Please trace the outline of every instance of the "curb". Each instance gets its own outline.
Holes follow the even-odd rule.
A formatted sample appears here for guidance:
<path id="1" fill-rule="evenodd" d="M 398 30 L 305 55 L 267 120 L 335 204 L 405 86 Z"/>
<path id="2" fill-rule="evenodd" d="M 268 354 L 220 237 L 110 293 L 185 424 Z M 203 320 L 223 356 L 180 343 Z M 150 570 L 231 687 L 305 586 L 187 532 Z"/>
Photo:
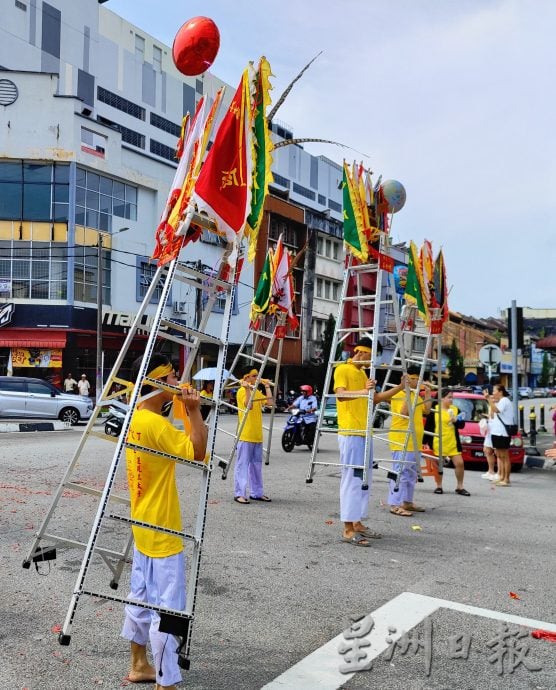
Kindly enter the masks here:
<path id="1" fill-rule="evenodd" d="M 0 423 L 0 433 L 5 432 L 26 432 L 49 431 L 62 431 L 71 429 L 71 424 L 57 420 L 48 422 L 4 423 Z"/>

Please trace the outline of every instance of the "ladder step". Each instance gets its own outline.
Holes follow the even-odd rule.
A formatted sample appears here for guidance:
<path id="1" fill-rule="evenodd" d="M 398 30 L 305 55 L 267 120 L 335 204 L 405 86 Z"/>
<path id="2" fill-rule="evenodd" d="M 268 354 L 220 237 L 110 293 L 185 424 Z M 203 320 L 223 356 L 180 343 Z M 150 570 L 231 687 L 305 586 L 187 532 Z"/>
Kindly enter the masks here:
<path id="1" fill-rule="evenodd" d="M 153 530 L 154 531 L 178 536 L 184 539 L 192 541 L 198 544 L 200 542 L 199 538 L 194 535 L 178 531 L 133 519 L 128 517 L 112 513 L 107 516 L 112 520 L 123 522 L 135 526 Z"/>
<path id="2" fill-rule="evenodd" d="M 96 496 L 100 497 L 104 491 L 84 485 L 74 482 L 66 482 L 64 485 L 65 488 L 85 494 Z M 130 505 L 130 500 L 128 497 L 112 494 L 110 496 L 110 500 L 119 503 L 126 505 Z"/>
<path id="3" fill-rule="evenodd" d="M 208 466 L 202 461 L 189 460 L 184 458 L 146 447 L 145 447 L 129 442 L 124 443 L 125 447 L 149 454 L 175 461 L 175 462 L 192 466 L 204 471 L 208 470 Z"/>
<path id="4" fill-rule="evenodd" d="M 91 436 L 116 443 L 117 443 L 118 438 L 107 434 L 103 432 L 93 431 L 89 431 L 88 435 Z"/>
<path id="5" fill-rule="evenodd" d="M 192 327 L 183 324 L 167 318 L 162 318 L 161 324 L 184 334 L 185 335 L 193 337 L 202 342 L 212 343 L 221 346 L 222 342 L 218 337 L 211 335 Z M 165 333 L 162 329 L 157 333 L 161 337 L 169 339 L 179 337 L 174 335 Z M 183 345 L 189 343 L 189 341 L 184 338 L 176 341 Z"/>
<path id="6" fill-rule="evenodd" d="M 178 262 L 176 266 L 176 272 L 175 279 L 181 282 L 187 281 L 187 275 L 197 279 L 193 284 L 193 285 L 198 287 L 198 280 L 205 281 L 210 281 L 210 284 L 223 290 L 230 291 L 233 285 L 229 282 L 216 277 L 211 276 L 190 266 L 188 266 L 182 262 Z M 207 286 L 203 286 L 204 291 Z"/>
<path id="7" fill-rule="evenodd" d="M 46 540 L 53 541 L 57 544 L 72 547 L 84 548 L 88 545 L 84 542 L 63 537 L 50 533 L 44 533 L 41 539 Z M 117 559 L 121 559 L 126 555 L 123 553 L 108 549 L 104 547 L 96 547 L 95 550 L 99 555 L 105 556 Z"/>
<path id="8" fill-rule="evenodd" d="M 187 620 L 193 620 L 193 616 L 182 611 L 175 610 L 161 607 L 142 601 L 116 596 L 107 592 L 94 591 L 90 590 L 82 589 L 79 594 L 100 598 L 105 600 L 123 603 L 155 611 L 161 614 L 165 614 L 181 618 Z"/>

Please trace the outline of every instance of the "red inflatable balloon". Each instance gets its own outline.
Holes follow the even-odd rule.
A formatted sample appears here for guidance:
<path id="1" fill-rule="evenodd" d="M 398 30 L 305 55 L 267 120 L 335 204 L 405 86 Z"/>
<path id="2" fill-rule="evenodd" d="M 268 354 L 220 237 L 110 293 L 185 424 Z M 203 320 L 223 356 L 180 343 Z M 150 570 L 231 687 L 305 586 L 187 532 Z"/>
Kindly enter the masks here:
<path id="1" fill-rule="evenodd" d="M 177 33 L 173 43 L 172 52 L 174 63 L 179 71 L 187 76 L 196 76 L 204 72 L 210 67 L 217 55 L 220 43 L 220 35 L 217 26 L 210 18 L 200 16 L 191 19 L 184 23 Z"/>

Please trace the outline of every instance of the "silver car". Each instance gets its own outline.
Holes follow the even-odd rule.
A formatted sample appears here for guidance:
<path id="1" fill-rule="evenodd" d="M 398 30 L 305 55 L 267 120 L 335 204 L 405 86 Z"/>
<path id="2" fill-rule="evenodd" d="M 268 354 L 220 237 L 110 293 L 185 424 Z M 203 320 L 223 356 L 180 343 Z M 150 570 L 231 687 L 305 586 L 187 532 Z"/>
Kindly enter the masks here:
<path id="1" fill-rule="evenodd" d="M 0 376 L 0 418 L 56 418 L 75 426 L 81 419 L 86 420 L 90 418 L 94 406 L 92 400 L 86 397 L 62 392 L 57 388 L 45 380 L 27 377 L 16 377 Z"/>

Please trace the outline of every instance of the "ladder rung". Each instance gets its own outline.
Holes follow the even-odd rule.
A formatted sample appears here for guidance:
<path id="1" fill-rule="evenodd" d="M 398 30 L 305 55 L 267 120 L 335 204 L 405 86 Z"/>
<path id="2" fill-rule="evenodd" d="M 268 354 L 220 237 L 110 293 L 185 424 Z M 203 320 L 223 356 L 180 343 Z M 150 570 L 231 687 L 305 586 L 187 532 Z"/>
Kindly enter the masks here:
<path id="1" fill-rule="evenodd" d="M 45 533 L 41 536 L 43 540 L 51 540 L 61 545 L 85 548 L 87 544 L 83 542 L 62 537 L 49 533 Z M 111 550 L 104 547 L 98 547 L 94 550 L 101 555 L 119 559 L 123 558 L 125 554 L 123 553 Z"/>
<path id="2" fill-rule="evenodd" d="M 101 432 L 95 431 L 89 431 L 88 435 L 91 436 L 116 443 L 118 439 L 115 437 Z"/>
<path id="3" fill-rule="evenodd" d="M 125 516 L 122 516 L 112 513 L 107 516 L 116 521 L 125 522 L 125 523 L 159 532 L 173 535 L 199 543 L 200 540 L 194 535 L 178 531 L 133 519 Z"/>
<path id="4" fill-rule="evenodd" d="M 217 337 L 206 333 L 197 329 L 177 322 L 171 319 L 163 318 L 160 325 L 164 325 L 184 334 L 194 337 L 201 341 L 221 345 L 222 341 Z M 161 337 L 169 337 L 170 335 L 159 329 L 158 334 Z M 183 345 L 184 340 L 180 341 Z M 176 336 L 170 336 L 175 338 Z"/>
<path id="5" fill-rule="evenodd" d="M 78 593 L 99 598 L 110 601 L 118 602 L 143 608 L 158 612 L 159 613 L 171 615 L 189 620 L 193 620 L 193 616 L 182 611 L 175 610 L 161 607 L 142 601 L 116 596 L 107 592 L 95 592 L 95 591 L 83 589 Z"/>
<path id="6" fill-rule="evenodd" d="M 205 273 L 194 268 L 186 265 L 182 262 L 178 262 L 176 267 L 177 269 L 175 279 L 183 283 L 184 273 L 195 277 L 203 281 L 210 281 L 211 285 L 229 291 L 233 284 L 219 278 L 210 276 Z M 207 286 L 202 286 L 205 291 Z M 179 270 L 182 273 L 178 273 Z"/>
<path id="7" fill-rule="evenodd" d="M 80 493 L 87 494 L 95 496 L 101 496 L 104 491 L 97 489 L 84 485 L 74 482 L 68 482 L 64 484 L 65 488 L 80 492 Z M 128 505 L 130 504 L 130 499 L 127 497 L 118 495 L 110 494 L 110 500 L 116 502 Z"/>
<path id="8" fill-rule="evenodd" d="M 202 470 L 207 470 L 208 466 L 202 461 L 190 460 L 177 456 L 153 449 L 128 442 L 127 441 L 124 445 L 128 448 L 144 452 L 148 454 L 166 458 L 182 464 L 186 464 Z"/>

